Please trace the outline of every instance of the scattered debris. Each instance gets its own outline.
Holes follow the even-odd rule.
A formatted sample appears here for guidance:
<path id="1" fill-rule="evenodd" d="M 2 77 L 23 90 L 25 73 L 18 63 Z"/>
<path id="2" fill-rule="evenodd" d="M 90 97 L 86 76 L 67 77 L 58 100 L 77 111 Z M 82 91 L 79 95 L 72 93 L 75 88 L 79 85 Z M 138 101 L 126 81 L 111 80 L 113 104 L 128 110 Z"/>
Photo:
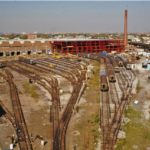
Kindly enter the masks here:
<path id="1" fill-rule="evenodd" d="M 133 145 L 133 149 L 138 149 L 138 146 L 137 145 Z"/>
<path id="2" fill-rule="evenodd" d="M 134 104 L 138 104 L 138 101 L 135 101 Z"/>

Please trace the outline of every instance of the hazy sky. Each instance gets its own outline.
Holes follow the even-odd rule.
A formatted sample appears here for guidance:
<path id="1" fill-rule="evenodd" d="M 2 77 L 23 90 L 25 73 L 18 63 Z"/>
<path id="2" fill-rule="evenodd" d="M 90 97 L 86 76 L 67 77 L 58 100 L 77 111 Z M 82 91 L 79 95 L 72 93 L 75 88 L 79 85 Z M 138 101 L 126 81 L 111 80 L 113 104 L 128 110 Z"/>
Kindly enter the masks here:
<path id="1" fill-rule="evenodd" d="M 109 31 L 118 32 L 124 32 L 124 10 L 127 9 L 128 11 L 128 32 L 150 32 L 150 2 L 132 2 L 128 1 L 124 2 L 114 1 L 110 2 L 98 1 L 80 1 L 76 2 L 72 1 L 68 2 L 63 1 L 59 2 L 59 1 L 54 2 L 50 1 L 40 2 L 20 2 L 16 1 L 8 2 L 0 2 L 0 32 L 35 32 L 33 31 L 41 32 L 49 32 L 47 33 L 56 32 L 111 32 Z"/>

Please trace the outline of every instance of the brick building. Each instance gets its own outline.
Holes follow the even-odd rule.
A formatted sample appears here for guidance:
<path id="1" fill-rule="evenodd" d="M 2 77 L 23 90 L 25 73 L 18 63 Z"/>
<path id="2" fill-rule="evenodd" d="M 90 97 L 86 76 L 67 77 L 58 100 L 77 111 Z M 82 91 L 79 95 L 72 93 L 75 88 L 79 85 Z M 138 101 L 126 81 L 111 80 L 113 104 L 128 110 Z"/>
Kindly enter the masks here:
<path id="1" fill-rule="evenodd" d="M 35 34 L 28 34 L 27 37 L 27 39 L 37 39 L 37 35 Z"/>

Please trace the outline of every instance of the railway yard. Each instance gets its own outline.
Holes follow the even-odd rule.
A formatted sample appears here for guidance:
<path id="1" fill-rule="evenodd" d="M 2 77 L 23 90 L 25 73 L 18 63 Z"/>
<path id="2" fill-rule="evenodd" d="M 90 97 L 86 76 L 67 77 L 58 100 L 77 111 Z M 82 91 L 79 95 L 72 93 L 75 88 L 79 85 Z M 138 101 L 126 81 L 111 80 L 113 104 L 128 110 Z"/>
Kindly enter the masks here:
<path id="1" fill-rule="evenodd" d="M 139 100 L 137 96 L 141 99 L 143 93 L 139 95 L 142 89 L 139 84 L 143 82 L 146 86 L 149 82 L 147 77 L 148 71 L 142 72 L 137 69 L 132 70 L 129 61 L 120 55 L 116 56 L 99 53 L 78 53 L 76 57 L 68 56 L 63 56 L 57 58 L 52 56 L 44 55 L 41 57 L 33 57 L 32 55 L 27 57 L 19 56 L 9 59 L 1 59 L 0 64 L 0 118 L 0 128 L 1 132 L 0 139 L 0 148 L 10 148 L 13 144 L 13 149 L 28 150 L 94 150 L 113 150 L 119 147 L 121 142 L 120 137 L 123 129 L 124 129 L 123 125 L 127 119 L 126 115 L 130 107 L 141 111 L 141 109 L 145 103 Z M 134 105 L 133 102 L 135 99 L 139 101 L 139 105 Z M 129 147 L 124 144 L 125 149 L 131 149 Z M 148 116 L 147 112 L 143 113 Z"/>

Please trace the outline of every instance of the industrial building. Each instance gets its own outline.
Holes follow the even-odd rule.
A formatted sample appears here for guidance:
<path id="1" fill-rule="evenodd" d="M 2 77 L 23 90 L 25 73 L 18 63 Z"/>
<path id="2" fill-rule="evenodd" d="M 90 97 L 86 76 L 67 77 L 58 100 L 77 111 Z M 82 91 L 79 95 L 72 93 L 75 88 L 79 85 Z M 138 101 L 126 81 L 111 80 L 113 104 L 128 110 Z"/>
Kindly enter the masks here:
<path id="1" fill-rule="evenodd" d="M 42 50 L 44 51 L 42 52 L 47 52 L 47 50 L 51 50 L 52 52 L 57 51 L 55 52 L 66 53 L 76 54 L 79 53 L 87 53 L 104 52 L 109 52 L 113 51 L 120 52 L 123 50 L 124 50 L 124 43 L 123 39 L 121 40 L 100 39 L 57 39 L 55 40 L 43 40 L 39 41 L 35 40 L 30 40 L 12 41 L 14 40 L 2 41 L 0 43 L 0 52 L 3 53 L 8 52 L 12 52 L 21 51 L 19 52 L 25 51 Z"/>
<path id="2" fill-rule="evenodd" d="M 27 39 L 37 39 L 37 35 L 35 34 L 28 34 L 27 37 Z"/>
<path id="3" fill-rule="evenodd" d="M 74 54 L 81 53 L 89 53 L 102 52 L 106 51 L 107 52 L 115 51 L 120 52 L 123 50 L 124 50 L 124 42 L 122 38 L 122 40 L 118 40 L 102 39 L 62 39 L 60 40 L 61 39 L 57 40 L 50 41 L 52 50 L 53 51 L 64 53 L 70 53 Z"/>
<path id="4" fill-rule="evenodd" d="M 11 56 L 15 54 L 18 55 L 22 53 L 27 54 L 29 54 L 33 52 L 34 53 L 38 51 L 39 50 L 40 50 L 44 53 L 46 53 L 46 51 L 51 49 L 50 40 L 47 40 L 43 39 L 41 40 L 1 40 L 0 43 L 0 56 L 5 56 L 3 55 L 9 56 L 7 55 Z"/>

